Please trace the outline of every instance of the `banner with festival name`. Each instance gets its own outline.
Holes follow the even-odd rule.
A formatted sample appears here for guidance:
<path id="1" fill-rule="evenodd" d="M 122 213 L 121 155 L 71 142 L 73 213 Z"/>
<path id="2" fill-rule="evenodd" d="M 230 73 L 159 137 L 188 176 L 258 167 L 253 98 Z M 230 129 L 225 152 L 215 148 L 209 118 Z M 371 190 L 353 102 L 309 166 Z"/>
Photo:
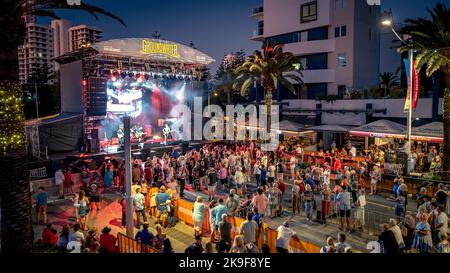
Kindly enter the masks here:
<path id="1" fill-rule="evenodd" d="M 405 61 L 405 66 L 407 78 L 408 85 L 407 92 L 406 100 L 404 110 L 405 112 L 409 111 L 411 102 L 412 102 L 412 110 L 416 109 L 418 101 L 420 94 L 420 77 L 417 72 L 414 61 L 413 59 L 410 63 L 410 60 L 405 58 L 404 63 Z M 409 78 L 410 65 L 412 62 L 413 78 L 413 83 L 411 87 L 410 83 Z M 411 100 L 411 96 L 412 94 L 412 98 Z"/>

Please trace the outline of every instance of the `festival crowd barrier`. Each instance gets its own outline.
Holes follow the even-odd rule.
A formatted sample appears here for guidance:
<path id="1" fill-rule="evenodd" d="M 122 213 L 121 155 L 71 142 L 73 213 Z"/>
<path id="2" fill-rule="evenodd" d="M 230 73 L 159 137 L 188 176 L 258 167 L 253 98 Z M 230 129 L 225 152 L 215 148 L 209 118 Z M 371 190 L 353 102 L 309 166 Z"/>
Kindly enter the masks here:
<path id="1" fill-rule="evenodd" d="M 154 248 L 144 244 L 140 243 L 140 242 L 121 233 L 118 233 L 117 237 L 118 245 L 117 249 L 117 253 L 158 253 L 158 250 Z"/>

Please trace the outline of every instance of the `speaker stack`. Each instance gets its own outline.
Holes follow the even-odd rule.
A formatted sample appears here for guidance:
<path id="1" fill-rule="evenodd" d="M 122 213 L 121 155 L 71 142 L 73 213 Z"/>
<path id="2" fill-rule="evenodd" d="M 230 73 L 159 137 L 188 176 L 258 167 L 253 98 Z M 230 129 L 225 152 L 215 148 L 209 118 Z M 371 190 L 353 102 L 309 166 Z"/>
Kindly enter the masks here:
<path id="1" fill-rule="evenodd" d="M 87 116 L 105 116 L 107 113 L 107 79 L 98 77 L 91 77 L 88 79 L 87 98 Z"/>
<path id="2" fill-rule="evenodd" d="M 90 138 L 88 139 L 89 147 L 88 152 L 91 153 L 99 153 L 100 151 L 100 143 L 98 129 L 92 129 Z"/>

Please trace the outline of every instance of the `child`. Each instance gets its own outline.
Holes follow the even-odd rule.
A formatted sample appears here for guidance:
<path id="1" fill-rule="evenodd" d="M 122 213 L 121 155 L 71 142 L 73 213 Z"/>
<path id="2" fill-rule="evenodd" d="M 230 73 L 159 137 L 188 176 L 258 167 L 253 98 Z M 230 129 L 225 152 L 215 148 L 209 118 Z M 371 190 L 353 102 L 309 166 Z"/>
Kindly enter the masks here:
<path id="1" fill-rule="evenodd" d="M 442 234 L 440 238 L 440 242 L 437 246 L 437 249 L 438 253 L 450 253 L 450 245 L 448 241 L 448 235 L 446 234 Z"/>

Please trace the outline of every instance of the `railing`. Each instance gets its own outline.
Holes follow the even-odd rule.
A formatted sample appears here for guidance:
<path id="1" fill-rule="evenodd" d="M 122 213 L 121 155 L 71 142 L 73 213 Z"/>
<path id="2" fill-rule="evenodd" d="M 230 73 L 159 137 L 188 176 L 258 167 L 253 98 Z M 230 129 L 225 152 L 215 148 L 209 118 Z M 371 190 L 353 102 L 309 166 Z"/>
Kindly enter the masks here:
<path id="1" fill-rule="evenodd" d="M 150 246 L 141 243 L 121 233 L 118 233 L 117 237 L 118 245 L 117 249 L 117 253 L 158 253 L 158 250 Z"/>
<path id="2" fill-rule="evenodd" d="M 263 13 L 264 11 L 264 7 L 262 6 L 258 7 L 253 8 L 253 15 L 260 14 L 258 13 Z"/>

